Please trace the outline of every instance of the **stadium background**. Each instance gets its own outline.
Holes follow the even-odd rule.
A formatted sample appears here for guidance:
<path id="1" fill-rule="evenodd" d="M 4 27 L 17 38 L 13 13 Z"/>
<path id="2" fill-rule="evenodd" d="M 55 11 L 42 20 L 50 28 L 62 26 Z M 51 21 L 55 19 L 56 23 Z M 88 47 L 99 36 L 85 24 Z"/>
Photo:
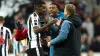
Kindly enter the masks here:
<path id="1" fill-rule="evenodd" d="M 81 36 L 81 48 L 82 56 L 92 56 L 88 54 L 93 54 L 93 56 L 100 56 L 100 0 L 42 0 L 46 2 L 48 8 L 49 8 L 49 4 L 52 2 L 53 2 L 57 3 L 60 7 L 60 9 L 62 12 L 64 8 L 64 4 L 69 3 L 71 3 L 75 5 L 76 6 L 76 10 L 79 15 L 81 16 L 82 22 L 82 26 L 81 31 L 82 29 L 81 33 L 82 31 Z M 20 18 L 18 19 L 22 18 L 25 22 L 26 23 L 28 16 L 28 15 L 32 13 L 34 9 L 33 6 L 34 2 L 35 3 L 35 0 L 5 0 L 0 0 L 0 16 L 3 16 L 5 19 L 5 23 L 4 25 L 9 28 L 10 28 L 10 29 L 12 32 L 13 35 L 13 29 L 16 27 L 12 26 L 16 24 L 12 23 L 17 19 L 15 18 Z M 12 55 L 12 51 L 11 50 L 11 55 L 8 56 L 11 56 Z M 37 1 L 38 1 L 40 0 L 36 0 Z"/>

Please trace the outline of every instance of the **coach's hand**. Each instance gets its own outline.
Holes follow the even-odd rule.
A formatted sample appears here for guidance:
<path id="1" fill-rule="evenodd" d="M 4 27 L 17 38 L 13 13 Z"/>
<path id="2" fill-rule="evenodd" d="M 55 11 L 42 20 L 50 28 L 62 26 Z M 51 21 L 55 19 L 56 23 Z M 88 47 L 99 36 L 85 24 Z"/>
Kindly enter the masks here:
<path id="1" fill-rule="evenodd" d="M 50 42 L 49 43 L 48 41 L 47 46 L 50 47 Z"/>

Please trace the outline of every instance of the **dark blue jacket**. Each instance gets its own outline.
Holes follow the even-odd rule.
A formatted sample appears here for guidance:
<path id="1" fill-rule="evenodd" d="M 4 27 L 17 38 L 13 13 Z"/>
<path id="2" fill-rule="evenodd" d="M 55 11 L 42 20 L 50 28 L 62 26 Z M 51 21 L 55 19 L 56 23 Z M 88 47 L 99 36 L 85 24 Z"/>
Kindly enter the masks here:
<path id="1" fill-rule="evenodd" d="M 68 20 L 64 20 L 61 26 L 61 28 L 58 36 L 52 40 L 50 42 L 52 46 L 53 44 L 54 48 L 54 56 L 64 56 L 71 55 L 69 56 L 73 55 L 78 56 L 80 55 L 80 45 L 81 41 L 80 43 L 81 33 L 81 27 L 80 29 L 81 25 L 81 22 L 80 17 L 76 15 L 71 15 L 73 16 L 70 16 L 66 19 Z"/>

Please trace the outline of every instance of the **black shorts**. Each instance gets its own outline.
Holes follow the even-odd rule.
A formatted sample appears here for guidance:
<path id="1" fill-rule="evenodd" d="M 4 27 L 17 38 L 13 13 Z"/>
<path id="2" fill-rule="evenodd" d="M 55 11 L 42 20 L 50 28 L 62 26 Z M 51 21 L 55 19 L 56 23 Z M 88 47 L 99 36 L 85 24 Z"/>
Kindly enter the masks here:
<path id="1" fill-rule="evenodd" d="M 28 55 L 29 56 L 36 56 L 41 55 L 39 56 L 44 56 L 44 53 L 42 48 L 38 48 L 39 50 L 39 54 L 36 50 L 36 48 L 30 48 L 32 49 L 27 49 L 27 51 L 26 51 Z"/>

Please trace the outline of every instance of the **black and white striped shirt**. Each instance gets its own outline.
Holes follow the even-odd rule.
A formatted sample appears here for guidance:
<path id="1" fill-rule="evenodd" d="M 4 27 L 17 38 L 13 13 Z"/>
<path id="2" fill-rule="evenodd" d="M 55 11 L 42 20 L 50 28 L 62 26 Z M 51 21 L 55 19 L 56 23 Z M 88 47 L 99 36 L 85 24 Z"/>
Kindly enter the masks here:
<path id="1" fill-rule="evenodd" d="M 3 26 L 0 26 L 0 56 L 8 56 L 8 42 L 11 38 L 12 39 L 11 33 L 10 29 L 7 28 Z"/>
<path id="2" fill-rule="evenodd" d="M 37 54 L 39 56 L 40 56 L 39 53 L 38 47 L 41 47 L 40 37 L 39 39 L 40 35 L 40 33 L 36 34 L 34 31 L 33 27 L 36 26 L 40 27 L 39 18 L 39 17 L 36 12 L 32 12 L 34 13 L 30 15 L 27 22 L 28 30 L 28 38 L 27 36 L 28 49 L 32 48 L 36 48 Z"/>

